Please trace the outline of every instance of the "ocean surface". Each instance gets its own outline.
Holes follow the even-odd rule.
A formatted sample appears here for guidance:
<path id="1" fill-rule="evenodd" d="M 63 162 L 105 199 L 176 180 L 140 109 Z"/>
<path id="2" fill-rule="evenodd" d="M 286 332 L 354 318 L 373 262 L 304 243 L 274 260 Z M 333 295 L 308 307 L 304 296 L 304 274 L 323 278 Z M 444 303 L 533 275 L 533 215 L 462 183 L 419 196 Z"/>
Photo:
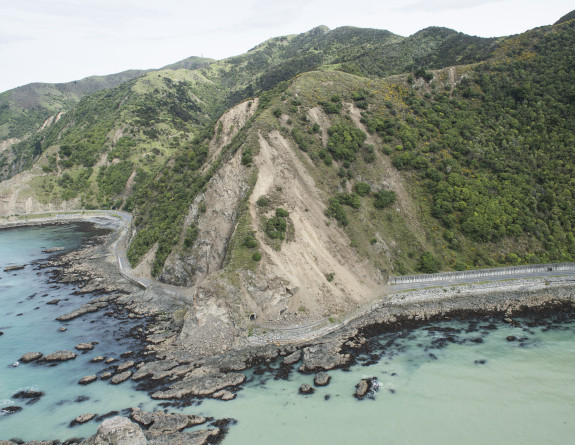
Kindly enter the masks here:
<path id="1" fill-rule="evenodd" d="M 302 375 L 293 369 L 287 379 L 276 378 L 281 359 L 247 372 L 249 380 L 230 403 L 205 398 L 192 406 L 169 410 L 233 420 L 223 444 L 425 444 L 562 444 L 573 443 L 575 435 L 575 323 L 571 318 L 555 314 L 548 317 L 523 317 L 516 328 L 497 318 L 482 318 L 431 323 L 418 328 L 383 334 L 370 340 L 368 352 L 361 354 L 350 370 L 330 370 L 331 381 L 328 386 L 315 388 L 315 394 L 304 396 L 297 393 L 302 383 L 313 385 L 313 375 Z M 136 346 L 127 334 L 138 322 L 104 316 L 104 310 L 62 324 L 54 318 L 83 304 L 91 296 L 74 294 L 78 286 L 52 282 L 49 269 L 40 269 L 39 264 L 50 256 L 41 250 L 52 247 L 77 248 L 91 233 L 84 224 L 0 230 L 0 332 L 0 402 L 0 408 L 17 405 L 23 409 L 12 414 L 0 413 L 0 440 L 14 438 L 26 440 L 63 439 L 93 435 L 99 422 L 71 427 L 69 422 L 82 413 L 93 413 L 103 416 L 111 412 L 125 413 L 132 405 L 146 410 L 163 409 L 130 381 L 115 386 L 101 380 L 86 386 L 77 383 L 82 376 L 101 373 L 106 365 L 89 362 L 95 356 L 117 357 Z M 12 366 L 28 350 L 48 353 L 60 350 L 73 350 L 77 343 L 98 341 L 94 349 L 70 361 L 53 366 L 32 363 Z M 363 378 L 376 378 L 376 389 L 363 400 L 354 399 L 355 385 Z M 13 398 L 23 389 L 45 393 L 36 401 Z M 2 272 L 7 265 L 27 264 L 23 271 Z M 60 299 L 59 305 L 46 305 L 51 299 Z"/>

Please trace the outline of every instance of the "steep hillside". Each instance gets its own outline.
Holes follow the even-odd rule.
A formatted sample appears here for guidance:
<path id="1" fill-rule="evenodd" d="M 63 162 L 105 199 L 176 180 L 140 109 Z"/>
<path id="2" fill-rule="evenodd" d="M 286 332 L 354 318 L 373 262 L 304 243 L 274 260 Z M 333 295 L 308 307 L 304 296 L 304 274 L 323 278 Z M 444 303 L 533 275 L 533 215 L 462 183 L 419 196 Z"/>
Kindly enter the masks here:
<path id="1" fill-rule="evenodd" d="M 209 323 L 231 341 L 241 332 L 256 328 L 249 316 L 257 313 L 258 325 L 307 323 L 352 310 L 383 294 L 388 275 L 539 262 L 575 260 L 574 200 L 572 194 L 575 163 L 575 65 L 570 52 L 575 35 L 575 21 L 564 22 L 502 39 L 477 39 L 442 28 L 430 28 L 405 39 L 384 31 L 341 28 L 331 31 L 321 27 L 301 35 L 271 39 L 246 54 L 198 68 L 157 71 L 85 97 L 73 109 L 30 138 L 3 150 L 2 175 L 9 180 L 0 183 L 1 214 L 59 208 L 122 208 L 133 213 L 135 233 L 128 250 L 128 258 L 142 275 L 157 277 L 164 282 L 193 288 L 194 304 L 187 313 L 181 339 L 197 338 Z"/>

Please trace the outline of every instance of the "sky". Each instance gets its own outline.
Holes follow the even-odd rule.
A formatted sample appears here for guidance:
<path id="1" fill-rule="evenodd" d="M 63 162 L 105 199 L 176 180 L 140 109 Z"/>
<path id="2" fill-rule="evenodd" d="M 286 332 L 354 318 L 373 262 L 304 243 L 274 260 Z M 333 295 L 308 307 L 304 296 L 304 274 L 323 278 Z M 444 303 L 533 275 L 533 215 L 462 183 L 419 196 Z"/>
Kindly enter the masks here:
<path id="1" fill-rule="evenodd" d="M 0 0 L 0 92 L 33 82 L 66 82 L 94 75 L 112 74 L 129 69 L 159 68 L 191 56 L 201 56 L 220 59 L 244 53 L 268 38 L 304 32 L 323 24 L 332 29 L 343 26 L 385 29 L 403 36 L 408 36 L 428 26 L 444 26 L 467 34 L 489 37 L 517 34 L 532 28 L 551 24 L 575 8 L 571 0 L 287 0 L 283 1 L 259 0 L 39 0 Z"/>

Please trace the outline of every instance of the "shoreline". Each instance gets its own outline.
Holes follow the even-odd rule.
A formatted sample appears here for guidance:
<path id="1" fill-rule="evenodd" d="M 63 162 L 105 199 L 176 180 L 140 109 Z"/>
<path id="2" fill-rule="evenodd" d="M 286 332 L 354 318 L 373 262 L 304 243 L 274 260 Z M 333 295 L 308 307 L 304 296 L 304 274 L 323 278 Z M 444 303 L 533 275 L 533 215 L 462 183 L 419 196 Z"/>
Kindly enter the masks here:
<path id="1" fill-rule="evenodd" d="M 284 372 L 295 370 L 307 374 L 351 366 L 366 340 L 381 333 L 416 327 L 437 321 L 461 316 L 470 317 L 492 315 L 507 323 L 514 323 L 513 317 L 525 313 L 575 308 L 575 275 L 514 279 L 470 284 L 436 285 L 416 290 L 403 290 L 389 294 L 359 308 L 342 320 L 292 331 L 279 330 L 244 338 L 237 347 L 215 356 L 203 357 L 194 356 L 178 341 L 183 318 L 175 315 L 186 307 L 184 303 L 159 286 L 149 286 L 144 290 L 121 271 L 118 259 L 118 245 L 124 241 L 129 227 L 123 218 L 105 213 L 69 214 L 7 223 L 0 220 L 0 229 L 27 226 L 90 222 L 96 227 L 104 221 L 104 228 L 114 229 L 93 246 L 89 246 L 57 256 L 59 262 L 69 264 L 69 269 L 63 270 L 63 275 L 83 276 L 87 281 L 81 292 L 106 291 L 110 288 L 122 289 L 126 292 L 115 301 L 136 317 L 150 317 L 150 323 L 141 338 L 141 351 L 132 379 L 138 383 L 137 389 L 147 391 L 152 398 L 164 402 L 166 407 L 190 404 L 195 400 L 207 397 L 226 400 L 233 399 L 236 392 L 246 379 L 244 371 L 270 360 L 281 359 L 286 366 Z"/>

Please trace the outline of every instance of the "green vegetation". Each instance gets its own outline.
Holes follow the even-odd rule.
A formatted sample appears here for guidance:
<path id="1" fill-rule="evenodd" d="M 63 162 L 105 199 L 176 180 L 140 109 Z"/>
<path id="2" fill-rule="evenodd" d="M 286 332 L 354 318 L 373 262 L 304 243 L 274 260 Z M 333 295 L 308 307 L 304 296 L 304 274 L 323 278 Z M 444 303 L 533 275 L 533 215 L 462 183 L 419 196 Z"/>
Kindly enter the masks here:
<path id="1" fill-rule="evenodd" d="M 335 219 L 346 233 L 360 256 L 393 273 L 423 272 L 509 264 L 575 260 L 574 198 L 575 174 L 575 63 L 571 54 L 575 23 L 568 14 L 556 26 L 539 28 L 517 36 L 498 39 L 470 37 L 445 28 L 427 28 L 405 39 L 385 31 L 339 28 L 332 31 L 320 27 L 302 35 L 273 38 L 245 54 L 221 61 L 190 60 L 177 66 L 185 69 L 150 72 L 137 79 L 130 75 L 115 80 L 112 88 L 96 86 L 42 86 L 0 94 L 0 141 L 13 136 L 23 139 L 0 153 L 0 179 L 8 178 L 36 163 L 41 174 L 31 181 L 31 193 L 44 203 L 75 199 L 85 208 L 120 208 L 132 212 L 137 232 L 127 254 L 134 265 L 157 244 L 153 273 L 158 275 L 174 246 L 190 249 L 199 235 L 196 224 L 183 228 L 186 212 L 220 166 L 234 153 L 241 153 L 242 169 L 251 168 L 258 153 L 257 131 L 279 130 L 292 144 L 326 198 L 326 217 Z M 211 138 L 222 138 L 223 127 L 214 130 L 214 123 L 227 107 L 257 95 L 260 100 L 257 112 L 212 165 L 206 165 Z M 256 201 L 261 224 L 271 244 L 290 238 L 290 220 L 280 196 L 273 193 Z M 255 267 L 261 257 L 248 215 L 242 212 L 235 232 L 240 233 L 229 260 L 239 267 Z M 39 125 L 62 109 L 68 112 L 38 133 Z M 366 133 L 355 124 L 360 114 Z M 322 114 L 318 124 L 309 110 Z M 199 212 L 207 210 L 203 200 Z"/>

